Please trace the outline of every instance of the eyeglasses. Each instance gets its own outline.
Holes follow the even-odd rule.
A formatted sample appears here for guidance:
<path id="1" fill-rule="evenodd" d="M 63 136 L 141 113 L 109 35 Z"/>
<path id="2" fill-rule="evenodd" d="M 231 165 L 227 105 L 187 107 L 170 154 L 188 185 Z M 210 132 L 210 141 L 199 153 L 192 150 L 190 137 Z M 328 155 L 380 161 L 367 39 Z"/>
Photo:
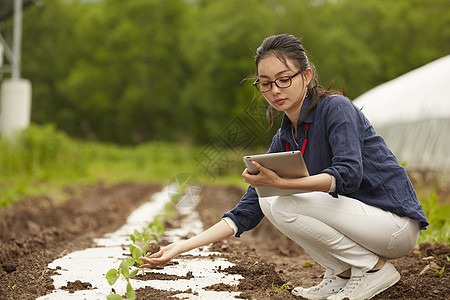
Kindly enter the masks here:
<path id="1" fill-rule="evenodd" d="M 263 93 L 269 92 L 272 88 L 272 84 L 274 83 L 278 88 L 287 88 L 291 86 L 292 82 L 292 78 L 293 78 L 301 73 L 300 71 L 290 76 L 283 76 L 278 78 L 273 81 L 260 81 L 258 78 L 253 84 L 257 90 Z"/>

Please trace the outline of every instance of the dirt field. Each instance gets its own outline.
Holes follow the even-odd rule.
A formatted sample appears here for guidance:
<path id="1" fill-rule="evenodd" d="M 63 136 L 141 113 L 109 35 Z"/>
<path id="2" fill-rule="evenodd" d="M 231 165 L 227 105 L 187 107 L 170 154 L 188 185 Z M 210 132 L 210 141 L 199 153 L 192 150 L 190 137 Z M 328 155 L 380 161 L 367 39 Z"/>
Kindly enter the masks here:
<path id="1" fill-rule="evenodd" d="M 106 187 L 100 183 L 84 188 L 83 192 L 75 195 L 71 189 L 65 189 L 70 199 L 62 203 L 55 203 L 50 197 L 34 197 L 8 208 L 0 209 L 0 299 L 33 299 L 49 293 L 54 289 L 51 277 L 53 271 L 46 268 L 49 262 L 72 251 L 93 246 L 93 238 L 118 229 L 125 221 L 129 213 L 149 198 L 155 192 L 162 189 L 160 185 L 127 183 Z M 239 291 L 243 299 L 298 299 L 286 291 L 276 293 L 275 288 L 289 282 L 292 288 L 298 285 L 310 286 L 320 282 L 323 271 L 303 250 L 279 233 L 272 225 L 265 220 L 255 229 L 243 235 L 240 239 L 233 238 L 214 244 L 212 247 L 237 265 L 224 271 L 243 275 L 245 279 L 236 287 L 220 284 L 209 287 L 213 290 L 226 290 Z M 373 299 L 450 299 L 450 263 L 446 257 L 450 257 L 450 248 L 442 245 L 424 243 L 406 257 L 392 261 L 402 275 L 400 283 Z M 197 209 L 206 228 L 219 220 L 223 212 L 233 207 L 240 198 L 243 191 L 234 187 L 203 187 L 201 201 Z M 172 294 L 147 288 L 137 291 L 138 299 L 167 299 Z M 66 288 L 73 290 L 90 288 L 89 283 L 73 282 Z M 441 269 L 445 267 L 443 277 L 428 267 Z M 165 226 L 176 226 L 177 220 L 171 220 Z"/>

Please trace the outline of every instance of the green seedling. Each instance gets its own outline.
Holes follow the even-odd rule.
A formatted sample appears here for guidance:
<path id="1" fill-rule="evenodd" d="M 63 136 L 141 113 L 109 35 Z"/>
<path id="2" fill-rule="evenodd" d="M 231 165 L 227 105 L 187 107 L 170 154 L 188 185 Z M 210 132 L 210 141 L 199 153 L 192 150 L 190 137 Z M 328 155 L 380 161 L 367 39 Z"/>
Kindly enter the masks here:
<path id="1" fill-rule="evenodd" d="M 123 300 L 122 296 L 121 296 L 117 294 L 111 294 L 107 296 L 107 300 Z"/>
<path id="2" fill-rule="evenodd" d="M 118 269 L 111 269 L 107 272 L 106 277 L 107 280 L 110 285 L 116 284 L 115 283 L 121 275 L 124 277 L 127 282 L 127 288 L 126 299 L 132 300 L 136 300 L 136 295 L 133 289 L 129 280 L 135 276 L 136 276 L 139 270 L 135 269 L 130 272 L 130 268 L 134 265 L 135 261 L 132 257 L 128 257 L 124 260 L 120 264 Z M 122 299 L 121 295 L 112 294 L 107 297 L 108 300 Z"/>
<path id="3" fill-rule="evenodd" d="M 165 228 L 163 224 L 164 218 L 173 213 L 169 210 L 170 206 L 166 206 L 164 215 L 157 217 L 142 230 L 142 232 L 135 230 L 134 234 L 129 235 L 133 243 L 129 248 L 131 256 L 122 261 L 117 269 L 113 268 L 108 271 L 105 276 L 108 282 L 111 286 L 115 284 L 119 277 L 122 276 L 127 282 L 127 288 L 126 299 L 135 300 L 136 294 L 131 285 L 130 279 L 136 276 L 139 271 L 138 268 L 129 271 L 136 263 L 140 266 L 144 263 L 139 257 L 149 257 L 152 253 L 147 253 L 148 247 L 151 240 L 155 240 L 159 241 L 159 238 L 163 235 Z M 107 300 L 115 300 L 124 299 L 119 294 L 110 294 L 107 298 Z M 138 242 L 145 242 L 143 249 L 135 243 Z M 144 269 L 142 269 L 142 275 L 144 275 Z"/>
<path id="4" fill-rule="evenodd" d="M 165 226 L 164 228 L 163 222 L 160 217 L 156 217 L 153 221 L 153 222 L 150 223 L 140 232 L 137 230 L 134 231 L 134 234 L 130 235 L 130 239 L 135 243 L 137 241 L 146 242 L 155 239 L 159 242 L 159 239 L 165 231 Z"/>
<path id="5" fill-rule="evenodd" d="M 438 270 L 430 267 L 430 269 L 436 272 L 439 276 L 440 279 L 444 274 L 445 266 L 440 270 Z"/>
<path id="6" fill-rule="evenodd" d="M 17 286 L 17 284 L 12 285 L 14 286 L 8 286 L 8 287 L 12 292 Z"/>
<path id="7" fill-rule="evenodd" d="M 148 248 L 149 243 L 148 240 L 142 248 L 135 244 L 132 244 L 129 249 L 131 256 L 122 261 L 117 269 L 113 268 L 108 271 L 105 276 L 108 282 L 111 286 L 115 284 L 119 277 L 122 276 L 127 282 L 127 290 L 126 299 L 132 300 L 136 300 L 136 295 L 130 283 L 130 279 L 136 276 L 140 269 L 137 268 L 130 271 L 130 270 L 135 264 L 142 265 L 143 261 L 138 258 L 143 257 L 147 257 L 152 253 L 146 253 Z M 109 300 L 123 299 L 121 295 L 115 294 L 111 294 L 106 298 Z M 144 276 L 144 269 L 142 269 L 142 273 Z"/>
<path id="8" fill-rule="evenodd" d="M 277 291 L 278 293 L 283 291 L 286 290 L 290 290 L 292 289 L 290 285 L 290 282 L 286 283 L 276 289 L 276 293 Z"/>
<path id="9" fill-rule="evenodd" d="M 274 283 L 275 278 L 274 277 L 272 284 L 272 288 L 278 293 L 279 293 L 285 290 L 289 290 L 292 289 L 291 284 L 290 282 L 284 283 L 283 285 L 279 286 Z"/>
<path id="10" fill-rule="evenodd" d="M 138 265 L 142 265 L 143 263 L 143 261 L 138 258 L 143 257 L 148 257 L 152 254 L 151 253 L 147 253 L 149 242 L 147 241 L 144 246 L 145 247 L 141 248 L 137 245 L 133 244 L 130 246 L 130 252 L 133 258 Z M 142 269 L 142 275 L 144 275 L 144 269 Z"/>
<path id="11" fill-rule="evenodd" d="M 110 285 L 114 285 L 118 278 L 122 275 L 127 282 L 127 291 L 126 298 L 132 300 L 136 299 L 136 295 L 131 285 L 129 279 L 135 277 L 140 269 L 133 269 L 131 272 L 130 270 L 136 263 L 142 266 L 143 262 L 139 258 L 144 255 L 148 247 L 148 241 L 143 249 L 138 246 L 134 244 L 131 245 L 129 251 L 130 249 L 131 256 L 122 261 L 118 268 L 119 269 L 111 269 L 107 272 L 106 277 L 107 280 Z M 114 294 L 110 294 L 107 299 L 109 300 L 122 299 L 121 295 Z M 143 275 L 145 271 L 142 269 Z"/>

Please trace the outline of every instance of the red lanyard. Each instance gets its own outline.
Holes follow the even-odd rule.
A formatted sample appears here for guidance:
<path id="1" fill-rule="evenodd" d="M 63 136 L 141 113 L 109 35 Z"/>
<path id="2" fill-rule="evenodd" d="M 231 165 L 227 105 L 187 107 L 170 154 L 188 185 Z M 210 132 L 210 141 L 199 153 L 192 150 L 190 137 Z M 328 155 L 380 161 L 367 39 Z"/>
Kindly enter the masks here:
<path id="1" fill-rule="evenodd" d="M 303 142 L 301 152 L 303 156 L 304 154 L 304 153 L 308 139 L 308 135 L 309 123 L 306 123 L 305 128 L 305 137 Z M 286 152 L 288 152 L 290 148 L 290 144 L 287 140 L 286 147 Z"/>

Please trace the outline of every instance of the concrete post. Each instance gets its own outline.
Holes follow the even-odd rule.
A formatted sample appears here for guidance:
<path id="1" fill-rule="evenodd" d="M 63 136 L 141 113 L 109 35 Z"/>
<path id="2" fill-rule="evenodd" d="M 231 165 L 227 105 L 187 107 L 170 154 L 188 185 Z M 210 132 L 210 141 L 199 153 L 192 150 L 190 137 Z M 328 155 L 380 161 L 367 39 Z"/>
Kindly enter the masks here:
<path id="1" fill-rule="evenodd" d="M 6 79 L 1 83 L 0 102 L 0 131 L 2 136 L 11 137 L 16 133 L 28 127 L 30 123 L 31 105 L 31 81 L 24 79 Z"/>

